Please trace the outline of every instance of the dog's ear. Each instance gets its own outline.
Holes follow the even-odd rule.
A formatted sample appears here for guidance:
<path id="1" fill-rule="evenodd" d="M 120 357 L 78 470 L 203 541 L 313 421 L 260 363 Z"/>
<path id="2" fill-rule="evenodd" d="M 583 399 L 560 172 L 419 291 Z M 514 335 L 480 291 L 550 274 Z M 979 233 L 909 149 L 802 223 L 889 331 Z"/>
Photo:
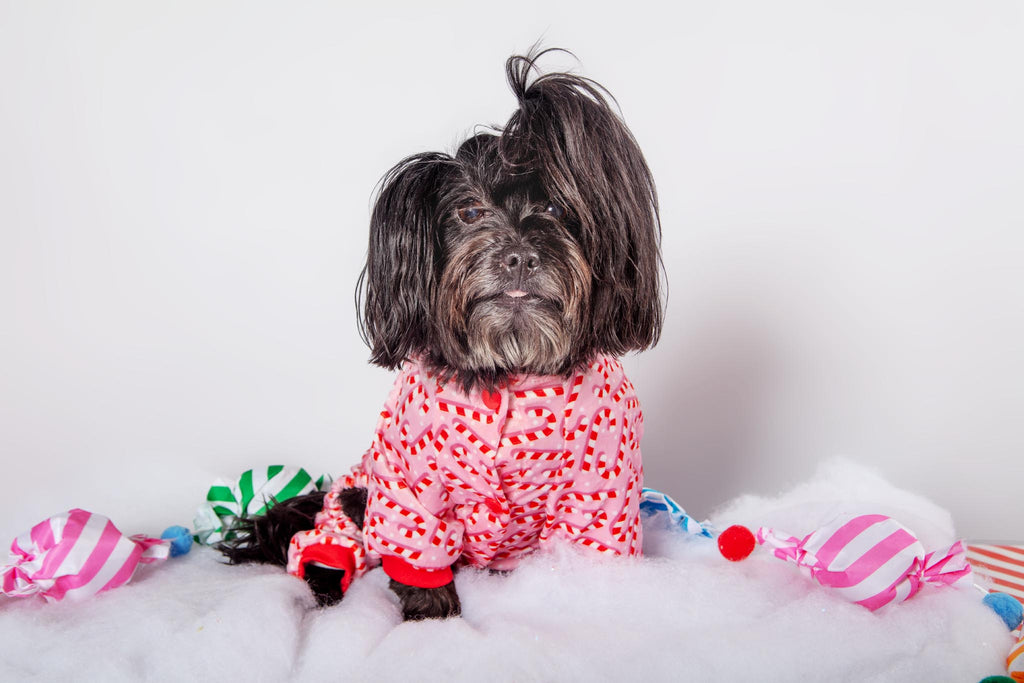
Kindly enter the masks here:
<path id="1" fill-rule="evenodd" d="M 428 348 L 430 306 L 439 275 L 440 237 L 439 233 L 438 204 L 446 184 L 456 168 L 451 157 L 440 153 L 423 153 L 406 158 L 387 172 L 381 182 L 371 217 L 369 246 L 366 264 L 360 276 L 357 291 L 357 311 L 361 310 L 359 322 L 363 338 L 371 348 L 371 362 L 393 370 L 411 356 Z"/>
<path id="2" fill-rule="evenodd" d="M 552 199 L 561 203 L 593 270 L 594 285 L 592 293 L 592 349 L 616 355 L 653 346 L 660 334 L 662 321 L 660 235 L 657 194 L 651 174 L 633 135 L 609 104 L 610 95 L 597 82 L 568 73 L 549 73 L 530 80 L 537 59 L 550 50 L 526 56 L 514 56 L 505 64 L 508 81 L 520 104 L 505 127 L 500 142 L 501 157 L 509 165 L 538 173 Z"/>

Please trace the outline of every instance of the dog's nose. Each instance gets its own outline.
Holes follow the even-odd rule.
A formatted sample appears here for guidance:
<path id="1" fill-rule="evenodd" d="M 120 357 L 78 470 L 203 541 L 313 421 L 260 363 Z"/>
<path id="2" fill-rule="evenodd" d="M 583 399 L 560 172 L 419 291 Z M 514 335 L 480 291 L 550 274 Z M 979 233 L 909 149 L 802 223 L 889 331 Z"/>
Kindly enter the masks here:
<path id="1" fill-rule="evenodd" d="M 509 247 L 503 254 L 503 260 L 504 264 L 508 269 L 511 275 L 518 277 L 526 277 L 539 267 L 540 263 L 540 258 L 536 251 L 524 246 Z"/>

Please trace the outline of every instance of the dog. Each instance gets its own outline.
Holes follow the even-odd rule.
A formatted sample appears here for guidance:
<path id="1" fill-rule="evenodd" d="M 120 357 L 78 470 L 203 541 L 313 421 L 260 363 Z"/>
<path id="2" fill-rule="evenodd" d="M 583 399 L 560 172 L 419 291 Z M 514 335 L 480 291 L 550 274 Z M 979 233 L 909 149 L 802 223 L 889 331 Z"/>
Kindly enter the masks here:
<path id="1" fill-rule="evenodd" d="M 611 95 L 594 80 L 570 73 L 541 73 L 536 63 L 555 48 L 509 57 L 505 75 L 519 105 L 505 125 L 469 136 L 454 153 L 418 153 L 399 162 L 382 179 L 371 215 L 368 255 L 356 289 L 360 328 L 375 364 L 399 372 L 368 451 L 350 474 L 334 482 L 330 491 L 279 502 L 264 516 L 245 520 L 236 538 L 220 546 L 230 562 L 274 562 L 307 581 L 321 606 L 338 602 L 353 581 L 378 563 L 389 576 L 406 620 L 453 617 L 462 613 L 452 574 L 461 565 L 504 572 L 513 569 L 522 557 L 553 542 L 571 543 L 587 552 L 633 557 L 642 553 L 640 520 L 642 411 L 617 357 L 655 345 L 662 328 L 660 224 L 656 186 L 636 140 L 613 108 Z"/>

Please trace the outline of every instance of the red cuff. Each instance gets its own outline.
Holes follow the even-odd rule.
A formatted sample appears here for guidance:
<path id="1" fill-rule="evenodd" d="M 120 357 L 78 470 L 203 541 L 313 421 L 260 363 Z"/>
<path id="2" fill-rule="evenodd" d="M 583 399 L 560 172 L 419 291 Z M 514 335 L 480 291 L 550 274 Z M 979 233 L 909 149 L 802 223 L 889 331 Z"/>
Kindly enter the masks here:
<path id="1" fill-rule="evenodd" d="M 305 547 L 302 552 L 297 572 L 298 578 L 304 578 L 306 565 L 312 562 L 321 564 L 330 567 L 345 570 L 341 583 L 342 593 L 346 591 L 354 576 L 355 570 L 355 558 L 352 550 L 341 546 L 329 544 L 316 544 Z"/>
<path id="2" fill-rule="evenodd" d="M 382 568 L 389 577 L 402 584 L 422 588 L 436 588 L 444 586 L 453 581 L 453 573 L 451 567 L 447 567 L 437 570 L 431 570 L 416 568 L 397 556 L 382 556 Z"/>

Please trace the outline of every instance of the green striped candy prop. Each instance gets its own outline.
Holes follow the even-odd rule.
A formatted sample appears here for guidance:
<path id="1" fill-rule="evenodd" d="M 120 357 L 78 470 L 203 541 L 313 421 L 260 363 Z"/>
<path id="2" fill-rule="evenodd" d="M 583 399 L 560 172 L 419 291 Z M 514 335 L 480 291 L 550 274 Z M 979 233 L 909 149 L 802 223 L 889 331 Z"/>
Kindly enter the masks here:
<path id="1" fill-rule="evenodd" d="M 209 490 L 206 502 L 197 510 L 193 524 L 196 542 L 209 546 L 235 537 L 235 525 L 240 518 L 263 515 L 274 501 L 280 502 L 296 496 L 328 489 L 332 480 L 326 474 L 315 480 L 303 468 L 275 465 L 262 470 L 253 469 L 245 471 L 236 481 L 216 480 Z"/>

